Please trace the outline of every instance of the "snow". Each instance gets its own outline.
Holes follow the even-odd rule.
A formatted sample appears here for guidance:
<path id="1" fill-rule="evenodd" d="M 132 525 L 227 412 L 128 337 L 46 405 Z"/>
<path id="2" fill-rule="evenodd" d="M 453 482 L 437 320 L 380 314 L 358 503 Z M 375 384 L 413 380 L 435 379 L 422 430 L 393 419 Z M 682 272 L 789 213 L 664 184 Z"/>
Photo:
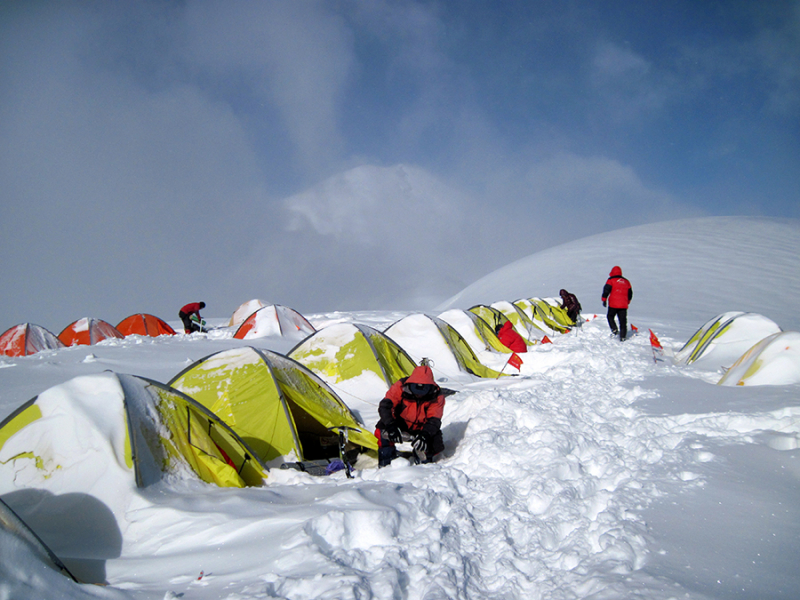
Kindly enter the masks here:
<path id="1" fill-rule="evenodd" d="M 708 332 L 710 327 L 717 326 L 711 333 L 707 340 L 701 335 L 698 340 L 708 341 L 707 345 L 694 342 L 688 344 L 675 354 L 676 361 L 695 362 L 699 365 L 703 365 L 707 370 L 714 370 L 729 367 L 741 356 L 757 343 L 769 336 L 781 331 L 780 327 L 774 322 L 761 315 L 752 313 L 729 312 L 718 316 L 706 323 L 699 331 Z M 696 356 L 692 360 L 692 355 L 699 344 L 700 347 Z"/>
<path id="2" fill-rule="evenodd" d="M 400 458 L 387 468 L 357 470 L 351 481 L 341 472 L 318 478 L 294 471 L 273 470 L 264 488 L 223 489 L 178 476 L 141 489 L 70 469 L 33 488 L 9 490 L 8 471 L 0 464 L 2 497 L 74 572 L 109 586 L 77 585 L 44 566 L 13 537 L 0 530 L 0 597 L 189 599 L 536 598 L 561 599 L 590 598 L 799 598 L 800 576 L 796 569 L 800 536 L 800 384 L 718 387 L 719 365 L 654 362 L 647 331 L 653 329 L 665 347 L 676 352 L 701 325 L 723 312 L 739 310 L 762 314 L 786 331 L 798 330 L 800 222 L 727 217 L 662 223 L 587 238 L 522 259 L 480 280 L 431 315 L 480 303 L 553 296 L 563 287 L 577 294 L 589 320 L 583 327 L 524 353 L 520 376 L 490 380 L 454 378 L 443 421 L 445 456 L 433 465 L 412 466 Z M 47 394 L 92 395 L 81 376 L 111 370 L 167 381 L 191 363 L 214 352 L 250 345 L 287 353 L 294 342 L 277 337 L 233 341 L 231 327 L 209 333 L 116 340 L 0 360 L 0 419 L 31 397 L 64 383 Z M 635 292 L 628 319 L 641 332 L 622 344 L 610 337 L 598 296 L 607 275 L 616 263 L 631 280 Z M 383 331 L 408 313 L 375 311 L 305 315 L 318 330 L 337 323 L 362 323 Z M 93 448 L 118 434 L 108 430 L 110 419 L 101 412 L 91 417 L 108 436 L 82 436 Z M 71 440 L 66 424 L 53 434 Z"/>

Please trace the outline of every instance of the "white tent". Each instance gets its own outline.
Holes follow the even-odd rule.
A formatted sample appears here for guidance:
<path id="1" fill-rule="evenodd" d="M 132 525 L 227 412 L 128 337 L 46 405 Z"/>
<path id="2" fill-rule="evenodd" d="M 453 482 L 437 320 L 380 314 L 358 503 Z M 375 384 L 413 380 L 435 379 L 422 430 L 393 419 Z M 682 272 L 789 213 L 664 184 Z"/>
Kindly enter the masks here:
<path id="1" fill-rule="evenodd" d="M 800 383 L 800 332 L 778 332 L 765 338 L 756 344 L 740 357 L 718 382 L 719 385 L 732 386 L 785 385 Z"/>

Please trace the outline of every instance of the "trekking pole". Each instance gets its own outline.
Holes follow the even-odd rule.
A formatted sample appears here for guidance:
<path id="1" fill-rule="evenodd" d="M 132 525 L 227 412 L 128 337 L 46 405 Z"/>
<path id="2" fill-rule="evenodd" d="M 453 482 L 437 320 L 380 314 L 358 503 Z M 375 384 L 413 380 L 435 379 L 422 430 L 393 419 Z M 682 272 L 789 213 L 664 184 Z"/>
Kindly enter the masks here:
<path id="1" fill-rule="evenodd" d="M 497 379 L 499 379 L 501 375 L 502 375 L 504 371 L 506 366 L 509 364 L 510 359 L 509 357 L 509 361 L 507 361 L 504 365 L 496 378 Z"/>

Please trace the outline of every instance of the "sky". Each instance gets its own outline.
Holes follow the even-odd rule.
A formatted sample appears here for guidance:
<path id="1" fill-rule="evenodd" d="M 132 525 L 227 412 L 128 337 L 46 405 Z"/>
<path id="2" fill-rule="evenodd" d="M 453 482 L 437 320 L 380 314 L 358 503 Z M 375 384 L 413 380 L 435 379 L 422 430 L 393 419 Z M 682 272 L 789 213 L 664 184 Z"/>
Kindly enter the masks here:
<path id="1" fill-rule="evenodd" d="M 10 2 L 0 1 L 0 154 L 1 330 L 21 322 L 38 323 L 56 332 L 84 315 L 116 322 L 137 311 L 172 319 L 185 302 L 205 300 L 209 316 L 226 316 L 251 297 L 307 311 L 430 308 L 499 267 L 554 245 L 624 227 L 688 217 L 731 215 L 800 218 L 800 2 L 631 2 L 381 2 Z"/>

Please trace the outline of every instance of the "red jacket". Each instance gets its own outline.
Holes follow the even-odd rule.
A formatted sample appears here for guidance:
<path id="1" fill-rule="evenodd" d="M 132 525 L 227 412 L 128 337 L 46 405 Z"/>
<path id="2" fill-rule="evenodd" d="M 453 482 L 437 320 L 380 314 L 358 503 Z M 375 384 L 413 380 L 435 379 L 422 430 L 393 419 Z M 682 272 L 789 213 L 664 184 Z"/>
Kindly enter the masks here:
<path id="1" fill-rule="evenodd" d="M 434 379 L 430 366 L 420 366 L 415 368 L 411 376 L 399 380 L 392 385 L 379 405 L 379 414 L 381 418 L 381 423 L 387 425 L 394 420 L 401 420 L 405 422 L 407 431 L 412 432 L 423 432 L 432 436 L 440 430 L 445 403 L 445 399 Z M 416 399 L 413 395 L 404 391 L 405 383 L 415 383 L 432 384 L 436 387 L 434 393 L 421 400 Z"/>
<path id="2" fill-rule="evenodd" d="M 632 298 L 632 287 L 630 283 L 626 278 L 622 277 L 622 270 L 618 267 L 614 267 L 611 271 L 608 279 L 603 289 L 602 299 L 603 303 L 607 301 L 610 308 L 621 309 L 627 309 Z"/>
<path id="3" fill-rule="evenodd" d="M 199 315 L 199 311 L 201 310 L 200 303 L 198 302 L 194 302 L 184 305 L 180 310 L 180 312 L 186 314 L 186 315 L 197 314 Z"/>
<path id="4" fill-rule="evenodd" d="M 527 352 L 527 345 L 523 338 L 514 329 L 511 321 L 506 321 L 501 327 L 497 334 L 501 342 L 505 346 L 514 352 L 521 353 Z"/>

